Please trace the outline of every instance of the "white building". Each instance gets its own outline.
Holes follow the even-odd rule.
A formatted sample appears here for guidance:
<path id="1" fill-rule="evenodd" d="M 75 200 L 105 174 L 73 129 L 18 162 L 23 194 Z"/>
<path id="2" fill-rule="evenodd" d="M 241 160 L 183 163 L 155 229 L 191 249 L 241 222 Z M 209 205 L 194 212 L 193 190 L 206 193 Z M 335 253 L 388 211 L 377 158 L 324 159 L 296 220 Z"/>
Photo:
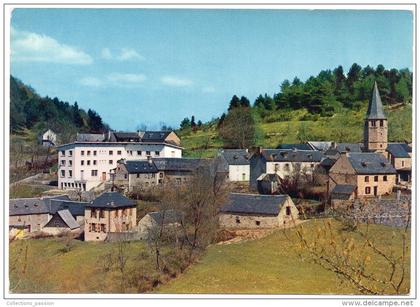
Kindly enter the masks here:
<path id="1" fill-rule="evenodd" d="M 174 140 L 175 132 L 167 133 L 160 139 L 152 139 L 148 140 L 140 138 L 132 139 L 118 139 L 112 142 L 108 141 L 109 137 L 101 141 L 86 141 L 87 137 L 83 134 L 83 141 L 77 141 L 73 143 L 62 145 L 58 147 L 58 186 L 62 189 L 79 189 L 86 191 L 91 189 L 106 181 L 110 181 L 111 173 L 117 166 L 117 161 L 121 159 L 132 160 L 146 159 L 149 157 L 165 157 L 182 158 L 182 148 L 178 141 Z M 170 135 L 171 141 L 166 137 Z"/>
<path id="2" fill-rule="evenodd" d="M 248 149 L 224 149 L 219 152 L 219 156 L 223 159 L 224 166 L 228 174 L 229 181 L 239 182 L 244 181 L 249 181 L 250 171 L 250 164 L 248 158 Z"/>
<path id="3" fill-rule="evenodd" d="M 57 138 L 56 133 L 55 133 L 50 129 L 43 131 L 39 136 L 39 141 L 42 146 L 50 147 L 51 146 L 55 146 L 57 142 Z"/>

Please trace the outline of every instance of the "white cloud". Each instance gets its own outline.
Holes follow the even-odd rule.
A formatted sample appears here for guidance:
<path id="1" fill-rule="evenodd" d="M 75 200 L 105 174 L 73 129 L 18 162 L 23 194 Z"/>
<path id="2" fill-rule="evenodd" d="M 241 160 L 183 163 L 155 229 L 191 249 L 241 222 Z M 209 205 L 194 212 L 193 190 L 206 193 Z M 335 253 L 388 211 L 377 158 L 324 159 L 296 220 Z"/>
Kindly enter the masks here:
<path id="1" fill-rule="evenodd" d="M 187 87 L 192 86 L 193 82 L 191 80 L 187 79 L 180 78 L 175 76 L 165 76 L 161 78 L 161 82 L 166 85 L 176 87 Z"/>
<path id="2" fill-rule="evenodd" d="M 113 73 L 107 75 L 102 78 L 92 77 L 90 76 L 82 78 L 79 82 L 84 86 L 97 88 L 105 86 L 112 87 L 133 87 L 141 85 L 147 78 L 144 74 L 133 74 Z"/>
<path id="3" fill-rule="evenodd" d="M 53 38 L 43 34 L 17 30 L 13 28 L 11 30 L 11 48 L 12 60 L 18 62 L 45 62 L 65 64 L 91 64 L 93 61 L 92 57 L 84 52 L 76 48 L 59 42 Z"/>
<path id="4" fill-rule="evenodd" d="M 107 76 L 108 81 L 124 85 L 125 82 L 127 84 L 125 85 L 130 85 L 142 83 L 146 80 L 146 76 L 143 74 L 128 74 L 114 73 Z"/>
<path id="5" fill-rule="evenodd" d="M 101 54 L 102 58 L 107 59 L 112 59 L 112 55 L 110 49 L 108 48 L 104 48 L 103 50 L 102 48 Z"/>
<path id="6" fill-rule="evenodd" d="M 80 80 L 80 83 L 85 86 L 92 87 L 100 87 L 104 84 L 103 83 L 100 79 L 93 77 L 85 77 Z"/>
<path id="7" fill-rule="evenodd" d="M 122 48 L 117 52 L 113 52 L 108 48 L 103 48 L 101 51 L 101 56 L 103 59 L 110 60 L 125 61 L 129 61 L 133 60 L 140 61 L 144 60 L 144 57 L 135 50 L 136 49 L 130 48 Z"/>
<path id="8" fill-rule="evenodd" d="M 212 86 L 205 86 L 207 87 L 203 87 L 202 90 L 203 93 L 213 93 L 217 90 Z"/>

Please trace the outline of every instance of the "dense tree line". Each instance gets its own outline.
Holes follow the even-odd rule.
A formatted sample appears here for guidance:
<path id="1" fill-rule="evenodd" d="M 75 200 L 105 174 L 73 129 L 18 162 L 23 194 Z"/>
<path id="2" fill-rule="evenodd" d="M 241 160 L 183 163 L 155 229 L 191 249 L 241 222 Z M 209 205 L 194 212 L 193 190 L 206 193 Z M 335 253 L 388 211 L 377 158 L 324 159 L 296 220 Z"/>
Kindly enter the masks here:
<path id="1" fill-rule="evenodd" d="M 67 102 L 63 102 L 57 98 L 41 97 L 31 87 L 26 85 L 11 75 L 10 80 L 10 128 L 12 133 L 17 133 L 23 129 L 30 129 L 39 130 L 47 128 L 51 128 L 58 133 L 71 131 L 86 132 L 103 132 L 109 127 L 103 122 L 101 117 L 96 111 L 89 109 L 88 112 L 80 108 L 76 102 L 72 105 Z"/>
<path id="2" fill-rule="evenodd" d="M 366 101 L 370 98 L 373 84 L 376 80 L 384 105 L 400 103 L 411 103 L 412 99 L 412 73 L 407 69 L 394 69 L 386 70 L 383 65 L 379 65 L 375 68 L 368 66 L 363 68 L 355 62 L 345 75 L 342 65 L 332 70 L 323 70 L 316 77 L 312 76 L 304 83 L 295 76 L 294 81 L 284 80 L 280 87 L 280 91 L 272 96 L 266 95 L 259 95 L 255 101 L 254 106 L 262 111 L 270 111 L 278 109 L 297 109 L 306 108 L 311 114 L 319 114 L 322 116 L 330 116 L 344 107 L 350 109 L 357 109 Z"/>

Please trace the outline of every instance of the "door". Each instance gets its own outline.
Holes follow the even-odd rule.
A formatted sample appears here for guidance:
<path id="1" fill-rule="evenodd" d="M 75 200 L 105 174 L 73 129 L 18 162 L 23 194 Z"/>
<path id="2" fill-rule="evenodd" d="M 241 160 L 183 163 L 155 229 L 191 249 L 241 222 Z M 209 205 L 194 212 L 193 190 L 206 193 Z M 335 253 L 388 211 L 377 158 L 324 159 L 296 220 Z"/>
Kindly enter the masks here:
<path id="1" fill-rule="evenodd" d="M 374 188 L 374 195 L 377 196 L 377 192 L 378 192 L 377 189 L 378 191 L 378 187 L 376 185 Z"/>
<path id="2" fill-rule="evenodd" d="M 106 181 L 106 172 L 102 172 L 102 179 L 101 177 L 102 181 Z"/>

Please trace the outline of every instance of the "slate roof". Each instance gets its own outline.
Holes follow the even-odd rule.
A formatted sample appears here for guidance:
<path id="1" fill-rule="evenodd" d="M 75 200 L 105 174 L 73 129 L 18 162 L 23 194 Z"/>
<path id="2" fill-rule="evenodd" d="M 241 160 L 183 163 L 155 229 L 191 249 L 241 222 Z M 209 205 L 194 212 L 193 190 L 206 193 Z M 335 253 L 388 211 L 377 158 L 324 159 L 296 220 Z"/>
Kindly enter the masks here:
<path id="1" fill-rule="evenodd" d="M 228 199 L 227 203 L 221 208 L 220 212 L 231 213 L 245 214 L 258 215 L 264 215 L 277 216 L 285 202 L 288 197 L 287 195 L 268 195 L 250 194 L 230 193 Z"/>
<path id="2" fill-rule="evenodd" d="M 285 149 L 292 150 L 290 149 L 305 150 L 311 150 L 315 149 L 313 148 L 307 143 L 301 143 L 297 144 L 281 144 L 276 148 L 279 149 Z"/>
<path id="3" fill-rule="evenodd" d="M 330 141 L 308 141 L 307 143 L 315 150 L 324 151 L 328 150 L 331 146 L 332 142 Z"/>
<path id="4" fill-rule="evenodd" d="M 135 132 L 112 132 L 111 135 L 110 141 L 123 142 L 140 142 L 141 140 L 139 133 Z"/>
<path id="5" fill-rule="evenodd" d="M 250 164 L 248 151 L 245 149 L 224 149 L 220 151 L 220 155 L 225 159 L 229 166 L 230 165 L 248 165 Z"/>
<path id="6" fill-rule="evenodd" d="M 273 173 L 275 174 L 267 173 L 262 173 L 257 179 L 257 181 L 267 181 L 271 182 L 276 181 L 280 181 L 281 177 L 277 174 Z"/>
<path id="7" fill-rule="evenodd" d="M 335 186 L 332 191 L 333 194 L 340 194 L 351 195 L 354 191 L 356 187 L 355 185 L 345 185 L 339 184 Z"/>
<path id="8" fill-rule="evenodd" d="M 132 207 L 136 205 L 135 201 L 128 198 L 117 192 L 105 192 L 88 204 L 87 207 L 104 208 L 113 208 Z"/>
<path id="9" fill-rule="evenodd" d="M 172 131 L 144 131 L 143 135 L 142 136 L 142 141 L 145 142 L 164 142 L 167 137 Z"/>
<path id="10" fill-rule="evenodd" d="M 322 158 L 322 152 L 315 150 L 292 150 L 270 149 L 264 149 L 262 152 L 263 156 L 265 157 L 267 161 L 276 162 L 320 162 Z"/>
<path id="11" fill-rule="evenodd" d="M 55 214 L 59 216 L 68 227 L 72 230 L 80 227 L 80 226 L 74 218 L 72 214 L 71 214 L 69 210 L 65 209 L 66 210 L 60 210 L 55 213 Z M 52 219 L 43 227 L 49 227 L 49 223 Z"/>
<path id="12" fill-rule="evenodd" d="M 85 208 L 89 203 L 87 202 L 68 201 L 66 200 L 57 200 L 55 199 L 50 201 L 49 209 L 52 214 L 58 212 L 56 211 L 65 210 L 69 210 L 72 215 L 75 216 L 84 216 Z"/>
<path id="13" fill-rule="evenodd" d="M 76 141 L 79 142 L 103 142 L 105 139 L 105 135 L 103 134 L 85 134 L 81 133 L 81 134 L 78 133 L 76 137 Z"/>
<path id="14" fill-rule="evenodd" d="M 203 159 L 189 158 L 154 158 L 153 161 L 158 171 L 193 171 L 197 169 L 201 164 L 205 162 L 205 160 Z"/>
<path id="15" fill-rule="evenodd" d="M 9 204 L 9 216 L 18 215 L 44 214 L 52 213 L 51 211 L 50 204 L 52 200 L 70 200 L 67 195 L 61 195 L 53 197 L 33 198 L 28 198 L 10 199 Z"/>
<path id="16" fill-rule="evenodd" d="M 159 171 L 153 162 L 153 161 L 150 162 L 146 160 L 129 160 L 125 162 L 125 165 L 129 174 L 146 173 L 156 173 Z"/>
<path id="17" fill-rule="evenodd" d="M 385 157 L 385 156 L 379 153 L 349 153 L 348 158 L 352 166 L 358 174 L 395 174 L 396 172 L 395 168 L 393 167 Z"/>
<path id="18" fill-rule="evenodd" d="M 397 158 L 410 158 L 409 152 L 411 152 L 411 150 L 411 147 L 404 143 L 389 143 L 387 147 L 387 151 L 392 154 L 392 156 L 396 157 Z M 406 150 L 410 150 L 410 151 L 408 151 Z"/>
<path id="19" fill-rule="evenodd" d="M 386 119 L 386 117 L 384 113 L 383 107 L 376 81 L 375 81 L 373 89 L 372 96 L 369 102 L 368 110 L 366 116 L 367 119 Z"/>
<path id="20" fill-rule="evenodd" d="M 343 153 L 348 152 L 362 152 L 362 145 L 358 143 L 338 143 L 336 144 L 336 148 L 339 152 Z"/>
<path id="21" fill-rule="evenodd" d="M 335 159 L 329 158 L 331 157 L 327 157 L 325 158 L 321 161 L 320 165 L 326 168 L 329 168 L 333 166 L 337 160 Z"/>
<path id="22" fill-rule="evenodd" d="M 182 220 L 183 215 L 181 211 L 174 210 L 169 210 L 155 212 L 151 212 L 147 214 L 159 225 L 162 225 L 162 223 L 167 224 L 180 223 Z"/>

